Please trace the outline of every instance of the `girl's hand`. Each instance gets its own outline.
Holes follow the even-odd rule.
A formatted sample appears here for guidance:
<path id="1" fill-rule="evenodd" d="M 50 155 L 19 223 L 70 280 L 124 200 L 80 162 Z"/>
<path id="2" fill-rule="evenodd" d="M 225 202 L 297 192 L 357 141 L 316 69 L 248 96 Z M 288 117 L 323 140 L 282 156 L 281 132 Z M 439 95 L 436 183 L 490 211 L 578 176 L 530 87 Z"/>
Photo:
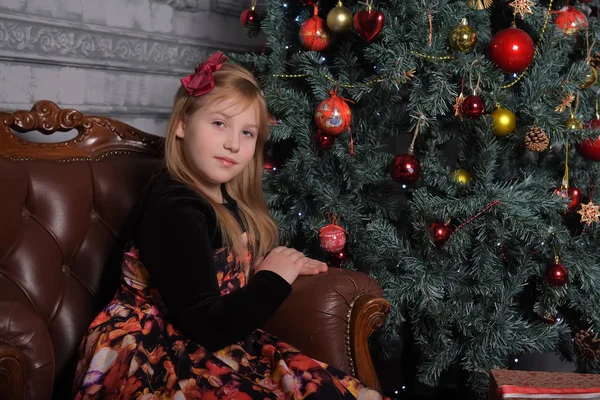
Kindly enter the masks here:
<path id="1" fill-rule="evenodd" d="M 262 270 L 269 270 L 278 274 L 290 284 L 294 282 L 298 275 L 315 275 L 327 271 L 327 265 L 320 261 L 311 259 L 305 256 L 300 252 L 292 248 L 281 246 L 275 248 L 264 257 L 260 258 L 255 261 L 254 270 L 256 273 Z"/>
<path id="2" fill-rule="evenodd" d="M 327 272 L 328 268 L 327 264 L 323 262 L 308 258 L 308 262 L 304 265 L 300 271 L 299 275 L 316 275 L 320 273 Z"/>

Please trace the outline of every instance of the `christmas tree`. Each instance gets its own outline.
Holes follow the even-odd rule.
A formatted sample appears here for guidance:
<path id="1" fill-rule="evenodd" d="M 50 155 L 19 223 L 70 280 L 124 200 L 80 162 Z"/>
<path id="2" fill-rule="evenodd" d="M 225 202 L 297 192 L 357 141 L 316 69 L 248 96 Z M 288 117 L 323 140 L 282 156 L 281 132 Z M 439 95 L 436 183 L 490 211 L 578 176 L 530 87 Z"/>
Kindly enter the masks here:
<path id="1" fill-rule="evenodd" d="M 507 367 L 509 357 L 527 352 L 558 351 L 585 372 L 598 372 L 600 342 L 593 339 L 600 328 L 600 235 L 595 187 L 600 174 L 600 151 L 596 56 L 599 30 L 597 0 L 573 2 L 517 0 L 470 0 L 334 2 L 303 0 L 270 0 L 263 14 L 243 15 L 242 23 L 259 22 L 267 39 L 263 52 L 235 57 L 237 61 L 252 67 L 260 80 L 272 115 L 272 142 L 265 156 L 265 186 L 270 206 L 281 227 L 283 241 L 313 256 L 370 273 L 378 280 L 392 306 L 381 344 L 393 339 L 407 323 L 416 347 L 419 380 L 435 387 L 445 375 L 463 379 L 474 398 L 486 398 L 490 369 Z"/>

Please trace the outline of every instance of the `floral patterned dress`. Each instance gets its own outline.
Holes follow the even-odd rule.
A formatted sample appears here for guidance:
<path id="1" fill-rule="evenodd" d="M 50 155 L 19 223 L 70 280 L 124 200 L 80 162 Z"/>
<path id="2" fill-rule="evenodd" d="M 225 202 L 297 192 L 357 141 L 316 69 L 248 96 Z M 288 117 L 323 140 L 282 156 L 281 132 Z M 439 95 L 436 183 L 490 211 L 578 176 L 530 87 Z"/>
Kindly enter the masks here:
<path id="1" fill-rule="evenodd" d="M 137 249 L 132 246 L 124 254 L 121 285 L 114 298 L 96 317 L 79 347 L 80 357 L 74 382 L 75 399 L 205 399 L 383 399 L 381 394 L 364 386 L 356 379 L 332 367 L 311 358 L 262 330 L 255 330 L 247 340 L 233 344 L 215 352 L 211 352 L 199 345 L 188 340 L 168 322 L 168 314 L 157 291 L 151 287 L 149 274 L 140 261 Z M 236 265 L 233 255 L 221 249 L 213 252 L 221 296 L 246 285 L 246 275 Z"/>

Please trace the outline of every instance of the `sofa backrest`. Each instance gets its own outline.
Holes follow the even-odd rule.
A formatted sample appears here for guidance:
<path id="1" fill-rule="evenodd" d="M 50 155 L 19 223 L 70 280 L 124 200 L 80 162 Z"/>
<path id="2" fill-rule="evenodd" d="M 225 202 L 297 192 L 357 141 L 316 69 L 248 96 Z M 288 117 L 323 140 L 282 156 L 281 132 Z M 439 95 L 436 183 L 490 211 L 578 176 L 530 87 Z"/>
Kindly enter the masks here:
<path id="1" fill-rule="evenodd" d="M 93 318 L 115 292 L 119 279 L 122 250 L 126 243 L 126 225 L 151 174 L 161 166 L 163 139 L 137 130 L 123 123 L 103 117 L 85 116 L 75 110 L 62 110 L 54 103 L 42 101 L 35 104 L 31 110 L 0 114 L 0 233 L 0 301 L 18 303 L 34 313 L 42 320 L 40 335 L 49 335 L 54 353 L 54 378 L 58 377 L 75 353 L 78 345 Z M 78 131 L 77 138 L 61 143 L 31 143 L 18 138 L 12 131 L 38 131 L 47 134 L 73 129 Z"/>

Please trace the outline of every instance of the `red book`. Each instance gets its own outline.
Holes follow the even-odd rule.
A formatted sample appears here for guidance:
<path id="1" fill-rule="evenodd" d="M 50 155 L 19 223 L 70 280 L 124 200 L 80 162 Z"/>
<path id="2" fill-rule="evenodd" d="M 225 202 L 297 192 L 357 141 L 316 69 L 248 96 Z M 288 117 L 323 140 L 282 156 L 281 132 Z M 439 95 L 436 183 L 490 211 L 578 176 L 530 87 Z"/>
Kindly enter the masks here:
<path id="1" fill-rule="evenodd" d="M 592 374 L 566 373 L 510 370 L 496 369 L 491 371 L 490 390 L 490 400 L 513 399 L 591 399 L 600 400 L 600 375 Z"/>

